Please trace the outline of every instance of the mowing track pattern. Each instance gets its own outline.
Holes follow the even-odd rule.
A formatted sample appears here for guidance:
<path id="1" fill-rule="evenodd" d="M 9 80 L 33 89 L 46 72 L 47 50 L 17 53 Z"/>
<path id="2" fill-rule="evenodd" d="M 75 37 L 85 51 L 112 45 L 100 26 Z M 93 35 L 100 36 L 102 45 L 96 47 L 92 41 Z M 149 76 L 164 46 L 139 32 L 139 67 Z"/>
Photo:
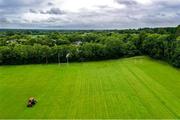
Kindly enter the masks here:
<path id="1" fill-rule="evenodd" d="M 167 118 L 165 119 L 174 118 L 180 118 L 180 71 L 161 61 L 156 61 L 146 57 L 140 56 L 141 57 L 128 58 L 117 60 L 99 62 L 77 63 L 57 65 L 56 64 L 50 65 L 35 65 L 13 66 L 0 66 L 0 118 Z M 26 105 L 27 100 L 31 95 L 38 99 L 38 104 L 33 108 L 27 108 Z"/>

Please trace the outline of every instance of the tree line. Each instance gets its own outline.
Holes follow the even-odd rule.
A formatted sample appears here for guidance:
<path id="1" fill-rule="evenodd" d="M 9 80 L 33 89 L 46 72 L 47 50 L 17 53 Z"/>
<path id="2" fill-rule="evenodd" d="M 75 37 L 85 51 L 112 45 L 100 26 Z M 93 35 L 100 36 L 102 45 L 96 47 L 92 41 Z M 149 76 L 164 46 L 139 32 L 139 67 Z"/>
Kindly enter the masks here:
<path id="1" fill-rule="evenodd" d="M 37 31 L 29 30 L 0 30 L 0 65 L 19 64 L 25 64 L 48 63 L 53 63 L 66 62 L 67 53 L 70 62 L 79 61 L 77 62 L 86 61 L 112 59 L 124 57 L 128 57 L 140 55 L 147 55 L 153 58 L 158 59 L 164 60 L 176 67 L 180 67 L 180 26 L 173 28 L 147 28 L 135 30 L 135 29 L 124 30 L 90 31 L 51 31 L 35 30 Z"/>

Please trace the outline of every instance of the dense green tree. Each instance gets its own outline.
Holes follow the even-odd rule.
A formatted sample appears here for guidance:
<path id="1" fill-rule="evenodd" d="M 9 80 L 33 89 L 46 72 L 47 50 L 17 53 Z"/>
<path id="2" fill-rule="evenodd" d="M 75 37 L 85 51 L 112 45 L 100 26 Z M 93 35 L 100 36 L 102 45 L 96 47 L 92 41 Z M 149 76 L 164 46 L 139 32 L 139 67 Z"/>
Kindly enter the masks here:
<path id="1" fill-rule="evenodd" d="M 82 39 L 83 37 L 82 42 L 94 42 L 98 39 L 98 35 L 94 33 L 86 33 L 82 35 Z"/>
<path id="2" fill-rule="evenodd" d="M 141 31 L 139 35 L 139 40 L 136 41 L 136 46 L 140 51 L 144 53 L 145 52 L 143 48 L 143 42 L 147 36 L 147 33 L 143 31 Z"/>
<path id="3" fill-rule="evenodd" d="M 4 46 L 0 47 L 1 61 L 2 64 L 14 64 L 13 58 L 14 60 L 15 56 L 13 52 L 11 47 L 7 46 Z"/>
<path id="4" fill-rule="evenodd" d="M 154 58 L 161 59 L 164 57 L 164 46 L 163 41 L 160 37 L 162 36 L 158 34 L 149 34 L 145 39 L 143 42 L 143 49 L 145 52 L 147 54 Z"/>
<path id="5" fill-rule="evenodd" d="M 175 51 L 172 57 L 172 64 L 176 67 L 180 67 L 180 47 L 177 47 L 175 50 Z"/>
<path id="6" fill-rule="evenodd" d="M 139 35 L 135 34 L 131 35 L 130 35 L 127 40 L 126 47 L 126 53 L 124 53 L 128 56 L 132 56 L 139 55 L 141 54 L 141 52 L 138 47 L 139 47 Z"/>
<path id="7" fill-rule="evenodd" d="M 123 41 L 117 38 L 113 37 L 108 37 L 105 42 L 106 48 L 108 53 L 108 57 L 111 58 L 115 58 L 122 57 L 125 53 L 125 43 L 123 43 Z"/>
<path id="8" fill-rule="evenodd" d="M 79 49 L 79 54 L 81 58 L 79 59 L 84 60 L 96 60 L 100 59 L 105 58 L 105 57 L 107 54 L 107 52 L 105 50 L 105 46 L 101 44 L 93 43 L 86 43 L 82 45 Z"/>
<path id="9" fill-rule="evenodd" d="M 176 36 L 180 36 L 180 24 L 176 29 Z"/>
<path id="10" fill-rule="evenodd" d="M 28 51 L 27 46 L 23 45 L 20 45 L 18 44 L 13 47 L 13 51 L 16 57 L 15 57 L 14 61 L 17 61 L 20 65 L 20 63 L 24 63 L 22 64 L 26 63 L 26 62 L 28 58 Z"/>
<path id="11" fill-rule="evenodd" d="M 38 30 L 0 30 L 0 64 L 18 64 L 41 63 L 55 63 L 66 62 L 67 55 L 70 62 L 77 61 L 84 61 L 95 60 L 110 59 L 130 56 L 143 55 L 147 55 L 157 59 L 161 59 L 166 61 L 172 64 L 177 67 L 180 67 L 179 62 L 180 50 L 180 31 L 180 26 L 176 27 L 160 28 L 146 28 L 135 30 L 136 29 L 118 30 L 112 30 L 82 31 L 84 30 L 74 31 L 72 30 L 68 31 Z"/>

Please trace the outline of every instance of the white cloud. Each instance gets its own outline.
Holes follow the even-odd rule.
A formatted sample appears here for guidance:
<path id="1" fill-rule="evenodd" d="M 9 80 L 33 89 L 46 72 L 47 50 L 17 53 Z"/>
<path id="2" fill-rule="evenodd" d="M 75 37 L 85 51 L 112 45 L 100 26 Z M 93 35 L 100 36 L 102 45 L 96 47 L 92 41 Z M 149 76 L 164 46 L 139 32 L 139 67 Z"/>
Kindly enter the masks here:
<path id="1" fill-rule="evenodd" d="M 0 0 L 0 26 L 20 26 L 21 27 L 25 25 L 32 27 L 36 26 L 41 27 L 47 26 L 51 27 L 60 26 L 64 28 L 68 27 L 77 28 L 82 28 L 80 27 L 89 28 L 130 28 L 143 27 L 166 26 L 170 26 L 180 24 L 179 20 L 180 18 L 180 0 Z M 6 25 L 2 25 L 2 22 L 7 19 L 11 22 L 7 22 Z"/>
<path id="2" fill-rule="evenodd" d="M 42 21 L 47 19 L 51 16 L 50 15 L 44 14 L 38 14 L 30 13 L 26 13 L 22 15 L 22 18 L 26 20 L 27 22 L 28 20 L 31 24 L 33 21 Z"/>
<path id="3" fill-rule="evenodd" d="M 136 0 L 137 2 L 141 4 L 146 5 L 152 4 L 152 0 Z"/>
<path id="4" fill-rule="evenodd" d="M 106 6 L 114 8 L 121 8 L 124 6 L 122 5 L 117 4 L 114 0 L 63 0 L 65 1 L 59 0 L 54 0 L 54 2 L 57 8 L 58 7 L 59 7 L 63 9 L 64 10 L 71 12 L 81 12 L 81 9 L 85 9 L 84 8 L 89 10 L 93 10 L 92 11 L 97 9 L 98 6 Z"/>

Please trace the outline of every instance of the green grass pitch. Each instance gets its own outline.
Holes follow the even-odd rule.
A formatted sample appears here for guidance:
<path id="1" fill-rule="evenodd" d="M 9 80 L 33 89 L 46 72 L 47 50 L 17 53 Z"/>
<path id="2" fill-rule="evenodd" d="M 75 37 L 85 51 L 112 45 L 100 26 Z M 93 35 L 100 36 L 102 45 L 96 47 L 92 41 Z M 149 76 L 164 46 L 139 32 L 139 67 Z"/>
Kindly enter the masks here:
<path id="1" fill-rule="evenodd" d="M 97 62 L 63 64 L 59 65 L 55 64 L 43 65 L 32 65 L 10 66 L 0 66 L 0 118 L 71 118 L 91 118 L 143 118 L 161 118 L 165 119 L 174 118 L 180 118 L 180 70 L 172 67 L 164 62 L 153 60 L 147 57 L 141 56 L 139 57 L 127 58 L 116 60 Z M 32 96 L 38 100 L 38 103 L 32 108 L 27 108 L 26 106 L 28 98 Z"/>

